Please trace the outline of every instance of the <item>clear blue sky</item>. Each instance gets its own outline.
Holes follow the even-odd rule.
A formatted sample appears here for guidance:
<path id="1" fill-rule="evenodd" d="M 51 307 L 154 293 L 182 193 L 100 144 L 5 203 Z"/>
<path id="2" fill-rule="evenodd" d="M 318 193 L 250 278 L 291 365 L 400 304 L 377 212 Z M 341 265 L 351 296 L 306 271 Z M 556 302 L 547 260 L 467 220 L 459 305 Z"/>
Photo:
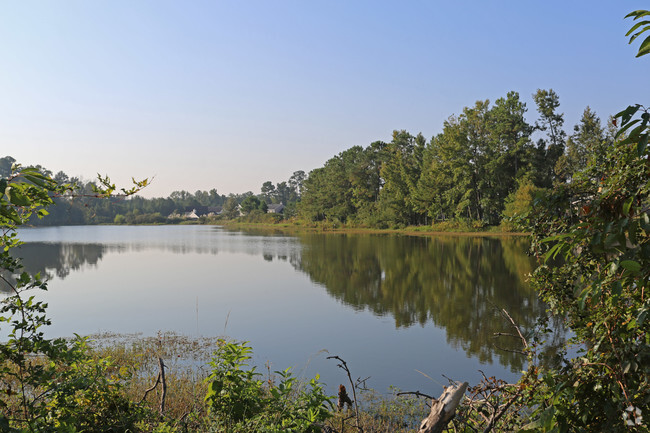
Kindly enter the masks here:
<path id="1" fill-rule="evenodd" d="M 648 1 L 432 1 L 237 1 L 87 0 L 79 1 L 0 1 L 0 155 L 91 179 L 101 172 L 124 184 L 132 177 L 157 176 L 143 196 L 167 196 L 174 190 L 217 189 L 220 193 L 258 191 L 263 181 L 286 181 L 295 170 L 310 171 L 346 148 L 389 139 L 394 128 L 423 133 L 428 138 L 439 132 L 445 119 L 479 99 L 495 100 L 513 89 L 527 102 L 530 123 L 537 117 L 531 95 L 539 88 L 552 88 L 559 94 L 568 130 L 576 123 L 587 104 L 604 119 L 631 103 L 650 103 L 650 58 L 634 59 L 638 45 L 629 47 L 624 36 L 632 22 L 622 18 L 633 9 L 650 9 Z"/>

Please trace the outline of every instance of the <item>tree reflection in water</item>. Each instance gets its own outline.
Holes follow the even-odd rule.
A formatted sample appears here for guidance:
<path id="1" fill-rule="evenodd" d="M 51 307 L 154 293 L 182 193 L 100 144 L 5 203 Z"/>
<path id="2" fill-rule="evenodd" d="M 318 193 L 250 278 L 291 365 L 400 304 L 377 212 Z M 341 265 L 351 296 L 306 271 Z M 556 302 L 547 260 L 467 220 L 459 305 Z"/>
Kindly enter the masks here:
<path id="1" fill-rule="evenodd" d="M 504 308 L 526 333 L 531 331 L 539 318 L 545 314 L 546 307 L 526 283 L 526 277 L 534 268 L 534 261 L 524 254 L 528 247 L 528 239 L 516 237 L 499 238 L 495 237 L 451 236 L 422 237 L 387 235 L 328 234 L 298 234 L 299 248 L 289 248 L 289 252 L 273 248 L 273 243 L 246 243 L 247 253 L 261 255 L 265 261 L 281 260 L 308 275 L 313 282 L 324 287 L 330 296 L 357 310 L 367 310 L 376 315 L 392 317 L 398 329 L 431 323 L 445 330 L 448 344 L 485 363 L 497 362 L 515 372 L 523 369 L 526 359 L 513 351 L 521 348 L 518 338 L 504 337 L 494 338 L 495 333 L 512 333 L 512 327 L 499 313 L 496 307 Z M 57 243 L 31 242 L 20 247 L 15 255 L 23 258 L 25 270 L 33 274 L 40 272 L 42 276 L 63 278 L 87 266 L 95 266 L 107 253 L 151 248 L 162 249 L 176 254 L 194 251 L 195 247 L 184 245 L 180 250 L 176 244 L 134 245 L 108 245 L 100 243 Z M 551 321 L 556 331 L 547 351 L 543 355 L 545 359 L 553 359 L 553 347 L 561 345 L 565 337 L 559 321 Z M 219 247 L 198 247 L 196 252 L 218 254 Z M 269 240 L 268 233 L 251 230 L 244 233 Z M 287 240 L 287 235 L 275 234 L 279 238 Z"/>
<path id="2" fill-rule="evenodd" d="M 313 281 L 324 286 L 330 295 L 358 310 L 366 309 L 380 316 L 390 315 L 394 318 L 396 327 L 408 327 L 418 324 L 423 326 L 429 321 L 446 330 L 448 343 L 465 351 L 468 356 L 476 356 L 483 362 L 492 362 L 495 356 L 499 363 L 516 371 L 521 370 L 525 362 L 525 357 L 511 351 L 521 349 L 520 340 L 510 337 L 501 337 L 495 341 L 494 333 L 513 333 L 512 328 L 494 307 L 505 308 L 523 331 L 531 331 L 547 308 L 526 283 L 525 278 L 534 268 L 534 261 L 525 254 L 528 240 L 524 238 L 508 238 L 453 236 L 426 237 L 361 235 L 305 235 L 300 237 L 303 247 L 300 261 L 295 266 L 310 276 Z M 555 338 L 564 336 L 560 331 Z"/>
<path id="3" fill-rule="evenodd" d="M 71 272 L 79 270 L 86 266 L 96 266 L 103 256 L 106 250 L 106 246 L 101 244 L 63 243 L 29 242 L 18 247 L 11 253 L 22 260 L 23 270 L 32 275 L 39 273 L 43 279 L 51 279 L 55 276 L 62 279 L 68 276 Z M 11 290 L 3 281 L 0 285 L 0 293 L 6 293 Z M 8 281 L 14 281 L 13 276 L 7 275 Z"/>

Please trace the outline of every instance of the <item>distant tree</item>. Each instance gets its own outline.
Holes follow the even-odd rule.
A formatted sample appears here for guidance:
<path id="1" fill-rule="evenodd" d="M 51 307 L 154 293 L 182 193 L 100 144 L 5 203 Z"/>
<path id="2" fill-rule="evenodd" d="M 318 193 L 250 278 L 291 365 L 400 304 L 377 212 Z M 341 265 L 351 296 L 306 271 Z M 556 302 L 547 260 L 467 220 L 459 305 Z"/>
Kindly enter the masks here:
<path id="1" fill-rule="evenodd" d="M 274 185 L 271 181 L 267 181 L 262 184 L 261 191 L 261 195 L 264 200 L 268 203 L 271 203 L 275 194 L 276 187 Z"/>
<path id="2" fill-rule="evenodd" d="M 383 211 L 392 222 L 402 224 L 413 224 L 418 222 L 417 206 L 415 200 L 415 194 L 422 167 L 422 158 L 426 141 L 420 133 L 415 137 L 406 131 L 397 131 L 393 132 L 393 139 L 386 147 L 386 161 L 382 164 L 380 173 L 384 183 L 383 187 L 380 192 L 380 205 Z"/>
<path id="3" fill-rule="evenodd" d="M 574 127 L 574 134 L 566 141 L 566 153 L 559 158 L 556 167 L 556 172 L 562 180 L 571 180 L 576 173 L 585 169 L 590 158 L 595 157 L 603 157 L 605 152 L 604 147 L 606 143 L 605 131 L 597 114 L 588 107 L 584 111 L 580 123 Z"/>
<path id="4" fill-rule="evenodd" d="M 6 178 L 10 176 L 12 172 L 11 167 L 12 169 L 12 165 L 17 161 L 12 157 L 10 156 L 6 156 L 2 158 L 0 158 L 0 176 Z"/>
<path id="5" fill-rule="evenodd" d="M 267 208 L 267 204 L 255 196 L 247 196 L 241 203 L 241 211 L 244 215 L 248 215 L 252 211 L 257 209 L 262 211 L 266 212 Z"/>
<path id="6" fill-rule="evenodd" d="M 225 202 L 223 206 L 223 211 L 222 215 L 227 218 L 231 219 L 239 216 L 239 205 L 235 197 L 230 196 Z"/>
<path id="7" fill-rule="evenodd" d="M 59 184 L 65 184 L 70 183 L 70 179 L 68 175 L 62 171 L 58 171 L 60 172 L 57 172 L 53 179 Z"/>
<path id="8" fill-rule="evenodd" d="M 291 196 L 292 192 L 290 188 L 287 183 L 288 182 L 281 182 L 277 183 L 275 191 L 272 194 L 272 203 L 280 203 L 287 204 L 291 200 Z"/>
<path id="9" fill-rule="evenodd" d="M 540 116 L 539 120 L 535 124 L 535 129 L 546 133 L 548 137 L 540 139 L 537 143 L 536 152 L 536 158 L 533 166 L 535 182 L 538 186 L 545 187 L 550 187 L 555 179 L 556 165 L 558 160 L 564 153 L 566 138 L 566 134 L 562 128 L 564 122 L 563 113 L 558 113 L 557 110 L 560 104 L 558 95 L 552 89 L 546 90 L 538 89 L 533 96 L 537 106 L 537 110 Z"/>
<path id="10" fill-rule="evenodd" d="M 307 176 L 304 171 L 300 170 L 294 172 L 290 178 L 288 182 L 290 188 L 295 192 L 296 196 L 296 200 L 299 199 L 302 194 L 303 184 Z"/>

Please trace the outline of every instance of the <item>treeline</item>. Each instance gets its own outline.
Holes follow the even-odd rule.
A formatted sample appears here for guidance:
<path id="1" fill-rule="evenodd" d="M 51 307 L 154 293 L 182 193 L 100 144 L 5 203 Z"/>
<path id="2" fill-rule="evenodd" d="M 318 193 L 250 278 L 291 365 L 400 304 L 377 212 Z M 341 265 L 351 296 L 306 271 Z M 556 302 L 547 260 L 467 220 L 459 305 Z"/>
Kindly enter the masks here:
<path id="1" fill-rule="evenodd" d="M 563 114 L 558 112 L 559 98 L 553 90 L 539 90 L 533 95 L 540 119 L 534 124 L 529 124 L 524 117 L 527 109 L 517 92 L 511 92 L 491 105 L 489 101 L 477 101 L 474 106 L 464 108 L 461 114 L 445 121 L 442 132 L 428 141 L 420 134 L 415 136 L 406 131 L 394 131 L 391 142 L 376 141 L 366 147 L 355 146 L 328 160 L 323 167 L 313 170 L 306 179 L 299 214 L 303 219 L 311 221 L 326 221 L 383 228 L 430 224 L 437 221 L 461 220 L 473 222 L 477 225 L 497 225 L 506 216 L 516 213 L 519 208 L 527 206 L 535 189 L 550 188 L 555 184 L 570 182 L 573 174 L 585 167 L 589 157 L 600 155 L 599 149 L 613 140 L 613 128 L 605 129 L 594 112 L 587 106 L 580 122 L 569 137 L 563 129 Z"/>
<path id="2" fill-rule="evenodd" d="M 61 172 L 52 176 L 58 183 L 75 185 L 75 192 L 68 197 L 58 197 L 47 219 L 29 221 L 36 225 L 94 224 L 116 223 L 129 224 L 173 223 L 183 221 L 193 210 L 205 222 L 244 217 L 250 221 L 276 221 L 281 218 L 297 218 L 305 221 L 382 228 L 398 228 L 411 225 L 429 225 L 442 222 L 459 222 L 476 227 L 502 224 L 505 218 L 527 210 L 536 191 L 571 182 L 573 175 L 586 167 L 590 159 L 598 158 L 604 147 L 613 142 L 615 126 L 604 127 L 596 114 L 588 106 L 570 136 L 565 132 L 563 114 L 559 112 L 559 96 L 552 90 L 539 90 L 533 95 L 539 119 L 532 125 L 525 120 L 527 109 L 517 92 L 511 92 L 491 105 L 488 100 L 477 102 L 444 122 L 442 132 L 428 140 L 421 134 L 414 135 L 404 130 L 394 131 L 391 142 L 376 141 L 366 147 L 356 146 L 342 152 L 306 175 L 304 171 L 297 171 L 287 180 L 274 184 L 270 181 L 263 182 L 258 195 L 250 191 L 242 194 L 219 194 L 216 189 L 195 192 L 175 191 L 166 198 L 116 197 L 106 200 L 94 199 L 94 181 L 86 182 Z M 0 159 L 0 177 L 9 177 L 14 158 L 8 156 Z M 284 204 L 282 215 L 266 215 L 269 204 Z M 44 174 L 53 175 L 48 169 L 36 166 Z"/>
<path id="3" fill-rule="evenodd" d="M 285 206 L 284 211 L 285 216 L 294 216 L 305 176 L 304 171 L 296 171 L 288 180 L 274 184 L 270 181 L 263 182 L 261 193 L 257 195 L 250 191 L 239 194 L 219 194 L 215 188 L 208 191 L 197 190 L 193 193 L 183 190 L 172 192 L 167 198 L 145 198 L 138 196 L 131 196 L 127 198 L 116 196 L 98 199 L 96 189 L 98 181 L 85 181 L 77 177 L 71 176 L 61 171 L 55 174 L 50 170 L 40 165 L 32 166 L 44 174 L 51 177 L 60 184 L 69 184 L 71 188 L 70 195 L 53 198 L 56 205 L 49 207 L 47 218 L 39 219 L 35 217 L 29 220 L 31 225 L 75 225 L 116 223 L 121 224 L 142 224 L 173 223 L 183 221 L 184 215 L 193 211 L 204 216 L 209 214 L 214 218 L 225 218 L 230 219 L 249 214 L 256 209 L 265 209 L 262 205 L 281 203 Z M 16 161 L 12 156 L 0 157 L 0 178 L 8 178 L 11 174 L 11 167 Z"/>

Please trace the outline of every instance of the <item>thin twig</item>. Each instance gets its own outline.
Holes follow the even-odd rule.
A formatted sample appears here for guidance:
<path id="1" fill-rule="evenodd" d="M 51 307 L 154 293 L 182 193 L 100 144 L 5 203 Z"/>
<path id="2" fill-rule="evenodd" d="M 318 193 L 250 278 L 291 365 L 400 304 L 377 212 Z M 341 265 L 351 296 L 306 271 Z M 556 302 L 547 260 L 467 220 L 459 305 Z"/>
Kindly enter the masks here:
<path id="1" fill-rule="evenodd" d="M 400 392 L 396 394 L 396 396 L 407 395 L 415 395 L 418 397 L 425 397 L 429 399 L 434 401 L 434 402 L 438 400 L 433 397 L 428 395 L 420 392 L 421 391 L 417 391 L 413 392 Z"/>
<path id="2" fill-rule="evenodd" d="M 355 421 L 357 430 L 363 432 L 363 428 L 360 425 L 360 421 L 359 412 L 356 393 L 356 388 L 352 379 L 351 374 L 346 362 L 340 357 L 335 355 L 336 356 L 330 356 L 326 359 L 335 359 L 339 361 L 338 367 L 346 371 L 352 390 L 354 398 L 355 413 L 356 417 Z"/>
<path id="3" fill-rule="evenodd" d="M 526 339 L 523 335 L 519 327 L 505 309 L 501 308 L 500 311 L 510 322 L 514 328 L 517 332 L 518 335 L 522 342 L 524 349 L 528 349 L 528 343 Z"/>

